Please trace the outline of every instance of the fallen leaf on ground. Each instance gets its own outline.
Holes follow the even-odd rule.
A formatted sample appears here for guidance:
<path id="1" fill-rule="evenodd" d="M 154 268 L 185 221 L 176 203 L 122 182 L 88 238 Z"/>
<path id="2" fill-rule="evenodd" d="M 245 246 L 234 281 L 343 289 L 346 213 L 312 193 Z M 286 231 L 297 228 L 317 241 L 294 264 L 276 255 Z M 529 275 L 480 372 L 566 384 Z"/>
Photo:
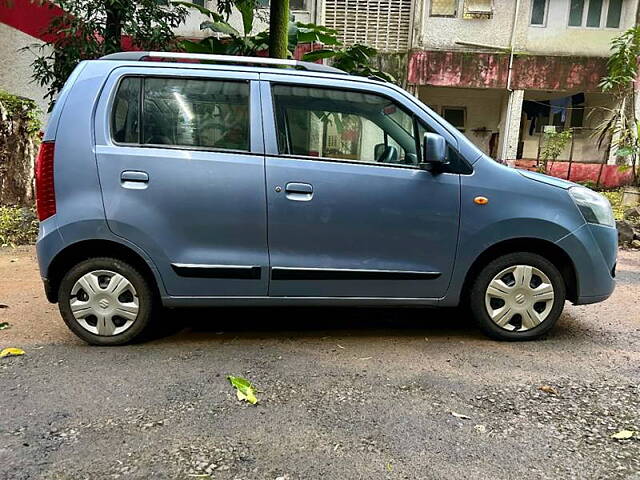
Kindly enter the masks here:
<path id="1" fill-rule="evenodd" d="M 5 309 L 10 307 L 6 304 L 0 303 L 0 309 Z"/>
<path id="2" fill-rule="evenodd" d="M 631 430 L 622 430 L 618 432 L 611 435 L 611 438 L 618 440 L 622 440 L 632 438 L 636 432 Z"/>
<path id="3" fill-rule="evenodd" d="M 341 349 L 345 349 L 345 347 L 341 346 L 343 345 L 337 344 L 337 347 Z"/>
<path id="4" fill-rule="evenodd" d="M 451 414 L 455 417 L 461 419 L 472 419 L 469 416 L 452 411 L 451 410 Z"/>
<path id="5" fill-rule="evenodd" d="M 25 351 L 21 349 L 17 348 L 6 348 L 1 351 L 0 352 L 0 358 L 2 358 L 12 356 L 17 356 L 24 355 Z"/>
<path id="6" fill-rule="evenodd" d="M 539 390 L 549 394 L 558 395 L 558 392 L 551 386 L 547 385 L 543 385 L 539 387 Z"/>
<path id="7" fill-rule="evenodd" d="M 254 405 L 258 403 L 257 397 L 255 396 L 256 390 L 249 380 L 239 377 L 230 375 L 226 376 L 232 385 L 232 386 L 236 388 L 236 393 L 238 400 L 243 400 L 248 402 Z"/>
<path id="8" fill-rule="evenodd" d="M 3 330 L 9 328 L 9 326 L 10 326 L 8 322 L 0 322 L 0 330 Z"/>

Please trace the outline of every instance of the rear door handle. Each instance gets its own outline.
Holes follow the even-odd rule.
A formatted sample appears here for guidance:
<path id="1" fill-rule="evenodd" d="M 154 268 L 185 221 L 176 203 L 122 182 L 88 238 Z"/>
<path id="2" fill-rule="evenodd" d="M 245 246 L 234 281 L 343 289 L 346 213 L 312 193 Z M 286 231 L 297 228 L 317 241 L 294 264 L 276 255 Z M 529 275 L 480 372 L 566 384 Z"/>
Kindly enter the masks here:
<path id="1" fill-rule="evenodd" d="M 312 199 L 313 193 L 313 188 L 311 184 L 305 183 L 291 182 L 286 184 L 285 189 L 286 197 L 291 200 L 298 201 L 308 201 Z"/>
<path id="2" fill-rule="evenodd" d="M 140 171 L 134 171 L 129 170 L 121 172 L 121 183 L 123 187 L 128 188 L 137 189 L 141 189 L 146 188 L 149 180 L 149 176 L 146 172 Z"/>

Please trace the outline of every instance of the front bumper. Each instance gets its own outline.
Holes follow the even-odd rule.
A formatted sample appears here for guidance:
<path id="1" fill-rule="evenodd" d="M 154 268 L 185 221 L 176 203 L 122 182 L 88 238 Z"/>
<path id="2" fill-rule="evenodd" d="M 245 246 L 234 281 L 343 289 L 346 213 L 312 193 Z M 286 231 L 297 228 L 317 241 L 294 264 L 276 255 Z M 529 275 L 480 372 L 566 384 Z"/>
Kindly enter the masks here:
<path id="1" fill-rule="evenodd" d="M 617 256 L 617 230 L 611 227 L 589 224 L 585 224 L 556 242 L 571 257 L 575 270 L 577 284 L 576 288 L 577 294 L 575 304 L 589 304 L 606 300 L 615 289 L 615 268 Z"/>

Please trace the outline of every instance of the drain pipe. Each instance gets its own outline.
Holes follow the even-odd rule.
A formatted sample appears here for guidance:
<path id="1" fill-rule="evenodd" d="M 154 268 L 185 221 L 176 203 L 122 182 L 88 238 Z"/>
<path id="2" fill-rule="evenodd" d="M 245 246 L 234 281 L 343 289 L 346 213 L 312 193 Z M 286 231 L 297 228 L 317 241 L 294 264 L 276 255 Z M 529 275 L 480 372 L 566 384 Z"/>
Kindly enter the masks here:
<path id="1" fill-rule="evenodd" d="M 512 76 L 514 56 L 515 38 L 518 16 L 521 0 L 516 0 L 513 18 L 513 21 L 510 38 L 510 52 L 507 82 L 506 88 L 509 94 L 507 109 L 507 116 L 505 120 L 505 131 L 503 136 L 502 149 L 502 154 L 508 145 L 508 131 L 511 121 L 511 106 L 513 89 L 511 87 Z"/>
<path id="2" fill-rule="evenodd" d="M 521 0 L 516 0 L 512 27 L 510 39 L 510 55 L 508 71 L 507 90 L 511 92 L 512 91 L 511 86 L 512 72 L 514 56 L 515 38 L 518 16 L 520 5 Z"/>

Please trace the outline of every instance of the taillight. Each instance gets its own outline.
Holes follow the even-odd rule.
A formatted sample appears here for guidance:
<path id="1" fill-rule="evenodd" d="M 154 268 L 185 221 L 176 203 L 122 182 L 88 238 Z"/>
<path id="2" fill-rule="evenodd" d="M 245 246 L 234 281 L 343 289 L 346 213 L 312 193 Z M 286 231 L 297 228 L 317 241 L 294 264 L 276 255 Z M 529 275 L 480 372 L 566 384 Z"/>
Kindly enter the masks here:
<path id="1" fill-rule="evenodd" d="M 36 193 L 36 202 L 38 218 L 42 221 L 48 218 L 56 213 L 56 204 L 54 184 L 54 158 L 55 142 L 43 142 L 40 146 L 35 167 Z"/>

